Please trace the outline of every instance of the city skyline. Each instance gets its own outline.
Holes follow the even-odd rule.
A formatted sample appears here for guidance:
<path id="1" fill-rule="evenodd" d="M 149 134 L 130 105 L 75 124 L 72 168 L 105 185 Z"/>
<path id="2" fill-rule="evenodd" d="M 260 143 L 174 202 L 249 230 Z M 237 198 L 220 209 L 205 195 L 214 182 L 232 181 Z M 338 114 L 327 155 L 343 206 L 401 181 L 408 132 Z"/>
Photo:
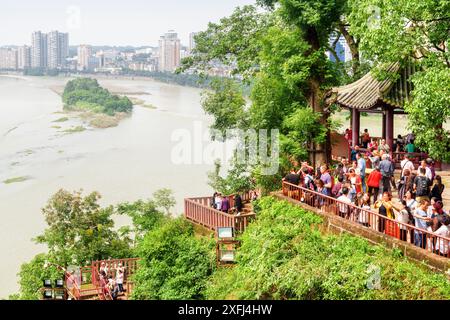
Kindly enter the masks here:
<path id="1" fill-rule="evenodd" d="M 241 6 L 254 3 L 254 0 L 229 0 L 225 2 L 200 0 L 187 1 L 173 0 L 159 1 L 129 0 L 126 5 L 100 0 L 90 2 L 86 0 L 68 1 L 43 0 L 38 3 L 30 3 L 24 4 L 25 1 L 5 2 L 0 13 L 0 27 L 10 32 L 0 34 L 0 46 L 21 46 L 30 42 L 29 33 L 37 31 L 49 32 L 56 30 L 71 34 L 70 46 L 77 46 L 83 44 L 89 44 L 95 46 L 132 46 L 137 47 L 150 46 L 157 47 L 160 36 L 170 30 L 176 30 L 183 46 L 189 46 L 189 33 L 207 29 L 208 22 L 217 22 L 223 17 L 229 16 L 236 6 Z M 19 21 L 16 16 L 22 16 Z"/>

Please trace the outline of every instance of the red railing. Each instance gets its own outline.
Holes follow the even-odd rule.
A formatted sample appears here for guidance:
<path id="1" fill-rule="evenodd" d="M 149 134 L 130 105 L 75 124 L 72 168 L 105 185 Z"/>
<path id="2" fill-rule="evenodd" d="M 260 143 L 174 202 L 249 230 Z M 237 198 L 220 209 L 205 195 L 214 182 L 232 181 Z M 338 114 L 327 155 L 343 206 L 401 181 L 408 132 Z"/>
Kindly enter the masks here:
<path id="1" fill-rule="evenodd" d="M 112 296 L 109 288 L 102 286 L 99 271 L 103 262 L 107 269 L 107 276 L 112 276 L 115 278 L 118 265 L 121 263 L 124 268 L 124 283 L 127 282 L 128 277 L 135 273 L 138 267 L 138 262 L 139 258 L 133 258 L 129 259 L 120 259 L 97 261 L 92 262 L 91 266 L 81 267 L 79 273 L 65 273 L 65 281 L 68 294 L 75 300 L 79 300 L 86 297 L 98 295 L 100 299 L 107 300 L 111 300 Z"/>
<path id="2" fill-rule="evenodd" d="M 238 232 L 244 232 L 251 220 L 255 218 L 255 213 L 243 214 L 239 215 L 226 213 L 215 209 L 211 207 L 211 203 L 212 197 L 202 197 L 196 198 L 185 199 L 185 211 L 184 209 L 185 218 L 193 222 L 201 225 L 211 230 L 216 230 L 220 227 L 233 227 Z M 246 194 L 242 197 L 243 201 L 247 201 L 251 198 L 249 194 Z M 230 208 L 234 206 L 234 198 L 230 198 Z"/>
<path id="3" fill-rule="evenodd" d="M 331 197 L 291 184 L 287 182 L 283 182 L 283 195 L 317 208 L 324 212 L 336 215 L 374 230 L 404 241 L 411 243 L 425 250 L 450 258 L 450 249 L 449 251 L 450 238 L 442 237 L 437 235 L 430 231 L 418 228 L 412 225 L 400 222 L 382 215 L 374 211 L 363 209 L 354 205 L 343 202 Z"/>

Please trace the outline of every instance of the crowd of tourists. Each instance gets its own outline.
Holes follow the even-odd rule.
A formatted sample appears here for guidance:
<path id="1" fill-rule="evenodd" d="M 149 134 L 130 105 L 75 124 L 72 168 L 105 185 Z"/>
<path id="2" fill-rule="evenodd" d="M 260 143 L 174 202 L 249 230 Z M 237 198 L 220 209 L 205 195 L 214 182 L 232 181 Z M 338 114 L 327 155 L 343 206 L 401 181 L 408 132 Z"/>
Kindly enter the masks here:
<path id="1" fill-rule="evenodd" d="M 115 300 L 120 295 L 122 295 L 126 292 L 123 286 L 125 273 L 125 267 L 120 263 L 117 264 L 114 269 L 109 269 L 105 262 L 102 262 L 99 271 L 100 278 L 99 280 L 102 291 L 105 296 L 109 296 Z"/>
<path id="2" fill-rule="evenodd" d="M 357 222 L 365 226 L 412 243 L 423 248 L 431 248 L 435 253 L 448 256 L 449 251 L 449 245 L 448 241 L 432 239 L 420 230 L 446 238 L 450 238 L 450 218 L 444 206 L 442 195 L 445 187 L 440 176 L 436 174 L 432 159 L 423 160 L 420 165 L 416 168 L 409 154 L 405 154 L 404 158 L 401 162 L 400 176 L 395 179 L 395 164 L 389 154 L 389 148 L 383 139 L 379 145 L 368 154 L 360 151 L 357 145 L 352 151 L 352 160 L 344 157 L 336 159 L 336 163 L 331 168 L 325 164 L 315 169 L 304 161 L 299 169 L 294 168 L 287 174 L 283 180 L 293 185 L 314 191 L 313 205 L 322 209 L 329 204 L 328 197 L 337 199 L 337 207 L 333 211 L 343 217 Z M 369 212 L 375 212 L 382 216 L 390 219 L 380 218 Z M 397 191 L 397 199 L 393 199 L 392 190 Z M 304 196 L 308 196 L 308 192 L 303 192 Z M 369 150 L 374 146 L 367 145 Z M 312 200 L 302 198 L 301 201 Z M 414 226 L 416 230 L 407 226 Z M 319 194 L 327 197 L 317 196 Z"/>

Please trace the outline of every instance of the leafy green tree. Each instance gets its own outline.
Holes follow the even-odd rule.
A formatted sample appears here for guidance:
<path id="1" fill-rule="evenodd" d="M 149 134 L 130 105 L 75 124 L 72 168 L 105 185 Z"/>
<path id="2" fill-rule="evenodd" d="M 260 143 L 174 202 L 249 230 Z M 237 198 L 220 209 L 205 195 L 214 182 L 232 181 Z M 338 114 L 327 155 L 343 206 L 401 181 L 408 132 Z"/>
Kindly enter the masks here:
<path id="1" fill-rule="evenodd" d="M 113 207 L 101 208 L 98 203 L 100 196 L 96 191 L 84 197 L 80 191 L 72 193 L 64 190 L 59 190 L 49 201 L 45 208 L 43 208 L 43 213 L 48 226 L 44 233 L 36 238 L 37 242 L 48 246 L 48 257 L 57 264 L 63 267 L 71 265 L 83 266 L 91 261 L 111 258 L 124 258 L 132 256 L 130 246 L 131 241 L 127 235 L 122 236 L 113 229 L 114 225 L 112 218 L 114 212 Z"/>
<path id="2" fill-rule="evenodd" d="M 148 232 L 161 226 L 168 219 L 162 212 L 158 210 L 156 203 L 152 200 L 145 201 L 143 200 L 139 200 L 132 203 L 127 203 L 129 202 L 119 204 L 116 209 L 117 214 L 122 215 L 127 215 L 132 219 L 132 223 L 133 227 L 131 231 L 133 232 L 136 240 L 140 239 Z"/>
<path id="3" fill-rule="evenodd" d="M 165 188 L 163 189 L 157 190 L 157 191 L 153 193 L 153 198 L 155 203 L 158 208 L 163 208 L 168 216 L 169 214 L 170 216 L 170 210 L 176 205 L 176 201 L 172 190 Z"/>
<path id="4" fill-rule="evenodd" d="M 202 95 L 202 105 L 205 111 L 206 112 L 214 117 L 214 122 L 211 126 L 211 129 L 218 131 L 222 137 L 226 136 L 226 130 L 230 129 L 243 128 L 247 127 L 247 122 L 245 108 L 246 102 L 242 95 L 242 90 L 238 84 L 232 79 L 224 79 L 222 80 L 214 80 L 211 84 L 211 91 L 205 91 Z"/>
<path id="5" fill-rule="evenodd" d="M 214 270 L 214 257 L 213 242 L 194 237 L 193 226 L 182 218 L 170 220 L 161 227 L 149 232 L 139 244 L 138 253 L 141 258 L 139 269 L 134 277 L 135 287 L 133 294 L 133 299 L 146 300 L 177 300 L 204 299 L 204 290 L 207 284 L 207 280 Z"/>
<path id="6" fill-rule="evenodd" d="M 112 95 L 109 91 L 101 87 L 96 79 L 84 78 L 78 78 L 67 82 L 62 98 L 66 109 L 83 109 L 87 108 L 89 111 L 105 113 L 111 116 L 118 112 L 131 112 L 133 105 L 128 97 L 120 97 L 116 95 Z"/>

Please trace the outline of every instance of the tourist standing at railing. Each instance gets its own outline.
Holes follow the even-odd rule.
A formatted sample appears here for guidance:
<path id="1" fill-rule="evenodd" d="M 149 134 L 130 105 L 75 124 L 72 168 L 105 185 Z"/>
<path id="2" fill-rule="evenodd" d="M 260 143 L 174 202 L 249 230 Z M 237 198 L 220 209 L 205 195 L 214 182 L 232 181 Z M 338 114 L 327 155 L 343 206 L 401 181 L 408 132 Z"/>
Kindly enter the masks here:
<path id="1" fill-rule="evenodd" d="M 215 200 L 215 209 L 220 211 L 222 206 L 222 197 L 221 193 L 218 193 Z"/>
<path id="2" fill-rule="evenodd" d="M 348 205 L 353 203 L 349 197 L 349 190 L 347 187 L 343 187 L 342 190 L 342 195 L 338 198 L 336 199 L 339 201 L 338 206 L 339 214 L 340 216 L 345 218 L 349 216 L 350 208 Z"/>
<path id="3" fill-rule="evenodd" d="M 370 173 L 367 182 L 368 188 L 368 192 L 371 197 L 373 197 L 373 203 L 375 203 L 378 199 L 382 177 L 379 167 L 376 168 Z"/>
<path id="4" fill-rule="evenodd" d="M 352 167 L 349 172 L 349 180 L 355 193 L 357 194 L 362 192 L 362 183 L 361 178 L 360 176 L 356 174 L 355 170 Z"/>
<path id="5" fill-rule="evenodd" d="M 215 209 L 217 209 L 216 204 L 216 199 L 218 195 L 218 194 L 219 193 L 215 192 L 214 193 L 211 200 L 211 207 Z"/>
<path id="6" fill-rule="evenodd" d="M 123 285 L 124 279 L 124 271 L 122 269 L 118 269 L 117 272 L 116 278 L 116 282 L 118 287 L 118 291 L 119 293 L 123 293 L 124 291 Z"/>
<path id="7" fill-rule="evenodd" d="M 124 292 L 123 285 L 125 272 L 125 268 L 120 261 L 116 270 L 116 282 L 118 286 L 120 294 Z"/>
<path id="8" fill-rule="evenodd" d="M 338 178 L 338 182 L 336 183 L 335 184 L 332 189 L 332 196 L 336 198 L 340 196 L 341 194 L 342 189 L 344 185 L 343 183 L 344 181 L 344 177 L 343 175 L 339 175 Z"/>
<path id="9" fill-rule="evenodd" d="M 403 224 L 401 225 L 400 226 L 400 240 L 407 241 L 408 239 L 408 229 L 406 225 L 408 225 L 410 220 L 410 216 L 411 214 L 405 200 L 401 201 L 400 211 L 397 213 L 394 212 L 396 216 L 396 220 L 401 223 Z"/>
<path id="10" fill-rule="evenodd" d="M 328 166 L 325 164 L 320 167 L 320 179 L 324 184 L 324 188 L 328 189 L 327 190 L 329 195 L 331 195 L 331 193 L 334 183 L 333 179 L 330 174 Z"/>
<path id="11" fill-rule="evenodd" d="M 379 214 L 390 219 L 395 219 L 395 215 L 394 210 L 399 211 L 401 210 L 393 204 L 391 200 L 393 198 L 389 192 L 385 191 L 383 194 L 382 199 L 378 201 L 374 204 L 374 208 L 378 210 Z M 391 221 L 381 218 L 380 217 L 378 225 L 378 231 L 385 233 L 392 236 L 396 236 L 396 230 L 397 226 Z"/>
<path id="12" fill-rule="evenodd" d="M 436 182 L 433 187 L 431 191 L 431 197 L 433 197 L 437 199 L 438 201 L 442 201 L 443 200 L 442 195 L 445 188 L 445 186 L 442 182 L 442 177 L 439 175 L 438 174 L 435 178 Z"/>
<path id="13" fill-rule="evenodd" d="M 242 197 L 238 194 L 236 194 L 234 199 L 235 205 L 236 213 L 239 214 L 243 211 L 243 204 Z"/>
<path id="14" fill-rule="evenodd" d="M 358 221 L 361 224 L 366 227 L 369 227 L 369 216 L 368 211 L 372 210 L 371 209 L 370 195 L 368 193 L 364 193 L 358 203 L 358 206 L 362 209 L 359 214 Z"/>
<path id="15" fill-rule="evenodd" d="M 430 200 L 429 196 L 430 194 L 431 181 L 430 180 L 426 175 L 426 170 L 422 167 L 420 167 L 418 171 L 419 171 L 419 175 L 415 178 L 414 183 L 414 189 L 416 196 L 416 200 L 420 203 L 422 199 L 423 200 Z"/>
<path id="16" fill-rule="evenodd" d="M 357 162 L 359 171 L 360 179 L 361 177 L 362 188 L 363 192 L 366 192 L 365 175 L 366 177 L 366 161 L 364 157 L 361 153 L 358 153 L 357 156 Z"/>
<path id="17" fill-rule="evenodd" d="M 304 168 L 303 171 L 303 186 L 307 189 L 314 191 L 316 190 L 316 186 L 314 181 L 314 177 L 310 174 L 310 171 L 306 168 Z"/>
<path id="18" fill-rule="evenodd" d="M 400 135 L 399 134 L 394 142 L 393 147 L 393 151 L 396 152 L 403 152 L 404 148 L 404 138 Z"/>
<path id="19" fill-rule="evenodd" d="M 437 240 L 436 248 L 435 252 L 438 254 L 445 256 L 448 256 L 449 252 L 449 241 L 441 238 L 440 237 L 446 238 L 450 238 L 450 217 L 445 215 L 442 219 L 442 224 L 440 227 L 435 233 L 439 237 Z"/>
<path id="20" fill-rule="evenodd" d="M 415 224 L 416 228 L 426 231 L 428 226 L 427 227 L 427 222 L 431 222 L 431 218 L 427 218 L 427 209 L 430 202 L 430 201 L 426 199 L 422 199 L 419 205 L 413 214 L 413 215 L 415 219 Z M 427 243 L 426 238 L 426 234 L 417 230 L 415 230 L 414 237 L 414 244 L 417 246 L 425 249 Z"/>
<path id="21" fill-rule="evenodd" d="M 380 171 L 382 175 L 382 192 L 390 192 L 390 189 L 391 179 L 394 173 L 393 168 L 392 162 L 390 161 L 388 155 L 383 153 L 382 157 L 382 161 L 380 163 Z"/>
<path id="22" fill-rule="evenodd" d="M 107 275 L 108 275 L 108 271 L 109 271 L 108 267 L 105 262 L 101 262 L 101 265 L 99 270 L 100 274 L 103 272 Z"/>
<path id="23" fill-rule="evenodd" d="M 290 172 L 283 178 L 283 181 L 285 181 L 291 184 L 298 186 L 300 183 L 301 176 L 300 175 L 293 167 Z"/>
<path id="24" fill-rule="evenodd" d="M 230 208 L 230 203 L 228 197 L 223 197 L 221 204 L 221 211 L 225 213 L 229 213 L 228 212 Z"/>

